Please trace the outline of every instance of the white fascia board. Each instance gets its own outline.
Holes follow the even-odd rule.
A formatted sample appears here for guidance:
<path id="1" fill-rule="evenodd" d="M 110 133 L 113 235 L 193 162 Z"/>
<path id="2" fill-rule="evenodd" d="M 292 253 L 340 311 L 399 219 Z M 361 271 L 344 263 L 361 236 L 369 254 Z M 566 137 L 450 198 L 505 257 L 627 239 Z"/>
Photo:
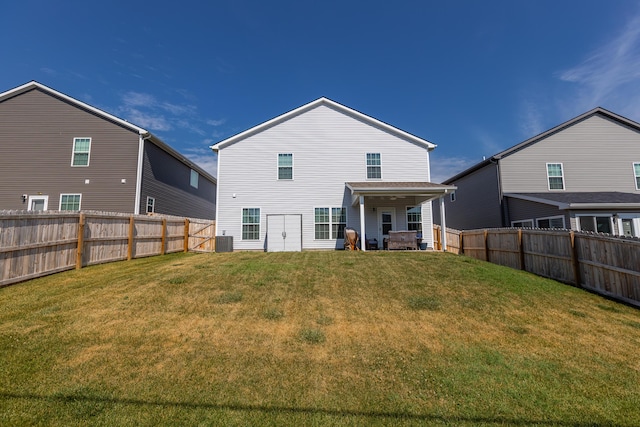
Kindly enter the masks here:
<path id="1" fill-rule="evenodd" d="M 246 137 L 259 132 L 308 110 L 312 109 L 322 104 L 325 104 L 335 109 L 356 117 L 365 122 L 381 128 L 393 134 L 400 136 L 426 148 L 430 151 L 437 147 L 435 144 L 378 120 L 336 102 L 324 97 L 318 99 L 274 118 L 210 146 L 210 149 L 217 151 Z"/>
<path id="2" fill-rule="evenodd" d="M 566 205 L 568 206 L 565 209 L 574 209 L 578 210 L 593 209 L 610 209 L 614 210 L 623 209 L 640 209 L 640 203 L 574 203 Z"/>

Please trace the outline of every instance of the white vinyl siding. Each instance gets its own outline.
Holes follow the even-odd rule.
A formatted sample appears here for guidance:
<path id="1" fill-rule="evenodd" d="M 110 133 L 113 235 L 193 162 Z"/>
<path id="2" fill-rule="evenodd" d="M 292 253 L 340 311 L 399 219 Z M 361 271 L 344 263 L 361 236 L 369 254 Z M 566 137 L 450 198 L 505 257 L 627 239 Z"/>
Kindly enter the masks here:
<path id="1" fill-rule="evenodd" d="M 640 163 L 633 163 L 635 181 L 636 189 L 639 190 L 640 190 Z"/>
<path id="2" fill-rule="evenodd" d="M 293 153 L 278 153 L 278 180 L 293 180 Z"/>
<path id="3" fill-rule="evenodd" d="M 260 208 L 244 208 L 242 211 L 242 240 L 260 240 Z"/>
<path id="4" fill-rule="evenodd" d="M 243 207 L 260 206 L 262 215 L 278 215 L 295 214 L 302 215 L 303 249 L 334 249 L 342 247 L 342 243 L 332 239 L 315 239 L 315 208 L 345 207 L 348 226 L 360 232 L 359 207 L 351 205 L 351 197 L 345 182 L 362 182 L 366 179 L 365 163 L 366 153 L 379 152 L 384 162 L 384 179 L 390 181 L 425 181 L 429 171 L 429 154 L 424 147 L 402 139 L 326 106 L 320 106 L 221 149 L 219 154 L 218 209 L 216 223 L 218 230 L 226 230 L 226 236 L 234 236 L 234 250 L 264 250 L 266 232 L 262 226 L 259 241 L 241 240 L 242 230 L 238 215 Z M 281 185 L 274 185 L 277 153 L 294 153 L 294 180 L 286 182 L 284 192 Z M 428 235 L 426 223 L 431 221 L 430 201 L 422 212 L 424 235 Z M 367 221 L 367 235 L 378 229 L 374 221 L 371 225 Z M 367 218 L 374 215 L 371 201 L 367 200 Z M 398 199 L 398 212 L 409 202 Z"/>
<path id="5" fill-rule="evenodd" d="M 81 207 L 81 194 L 61 194 L 60 198 L 59 211 L 79 211 Z"/>
<path id="6" fill-rule="evenodd" d="M 89 166 L 91 143 L 91 138 L 74 138 L 73 142 L 72 157 L 71 166 Z"/>
<path id="7" fill-rule="evenodd" d="M 547 174 L 549 187 L 549 190 L 564 190 L 564 180 L 563 167 L 562 163 L 546 163 L 547 170 Z"/>
<path id="8" fill-rule="evenodd" d="M 367 179 L 381 179 L 382 177 L 381 157 L 380 153 L 366 153 Z"/>

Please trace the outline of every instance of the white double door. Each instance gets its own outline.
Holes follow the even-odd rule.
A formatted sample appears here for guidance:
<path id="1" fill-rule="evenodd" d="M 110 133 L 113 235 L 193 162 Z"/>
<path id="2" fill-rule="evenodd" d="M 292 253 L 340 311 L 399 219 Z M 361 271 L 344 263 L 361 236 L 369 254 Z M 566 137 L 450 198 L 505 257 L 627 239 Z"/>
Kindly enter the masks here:
<path id="1" fill-rule="evenodd" d="M 282 215 L 267 215 L 267 252 L 301 251 L 302 245 L 302 216 L 294 214 L 286 214 Z"/>

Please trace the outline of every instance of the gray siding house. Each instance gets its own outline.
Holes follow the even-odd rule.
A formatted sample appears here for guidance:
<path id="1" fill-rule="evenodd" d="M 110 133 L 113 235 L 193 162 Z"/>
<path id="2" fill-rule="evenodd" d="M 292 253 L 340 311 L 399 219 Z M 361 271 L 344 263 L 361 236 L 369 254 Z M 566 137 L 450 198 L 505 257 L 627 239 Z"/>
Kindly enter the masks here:
<path id="1" fill-rule="evenodd" d="M 443 183 L 457 186 L 456 192 L 446 200 L 447 226 L 458 229 L 473 229 L 489 227 L 516 227 L 561 228 L 640 237 L 640 124 L 601 108 L 596 108 L 497 154 L 448 179 Z"/>
<path id="2" fill-rule="evenodd" d="M 31 82 L 0 94 L 0 209 L 21 210 L 93 210 L 130 213 L 155 213 L 211 219 L 215 217 L 216 179 L 146 130 L 36 82 Z"/>
<path id="3" fill-rule="evenodd" d="M 431 200 L 441 198 L 455 187 L 430 182 L 429 153 L 435 148 L 434 144 L 328 99 L 320 98 L 211 146 L 218 154 L 218 170 L 216 234 L 233 237 L 234 250 L 296 251 L 310 249 L 343 249 L 345 227 L 353 228 L 382 249 L 389 231 L 416 230 L 427 246 L 433 247 Z"/>

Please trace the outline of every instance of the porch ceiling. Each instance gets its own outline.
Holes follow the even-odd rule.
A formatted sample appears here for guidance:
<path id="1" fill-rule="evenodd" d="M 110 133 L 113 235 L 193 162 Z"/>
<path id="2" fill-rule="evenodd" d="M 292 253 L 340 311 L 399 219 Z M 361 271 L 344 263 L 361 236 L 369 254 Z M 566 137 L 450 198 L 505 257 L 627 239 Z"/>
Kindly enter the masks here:
<path id="1" fill-rule="evenodd" d="M 347 182 L 346 186 L 350 189 L 352 197 L 352 204 L 356 206 L 359 202 L 359 196 L 408 197 L 415 197 L 423 203 L 438 198 L 455 191 L 456 187 L 452 185 L 447 185 L 428 182 Z"/>

